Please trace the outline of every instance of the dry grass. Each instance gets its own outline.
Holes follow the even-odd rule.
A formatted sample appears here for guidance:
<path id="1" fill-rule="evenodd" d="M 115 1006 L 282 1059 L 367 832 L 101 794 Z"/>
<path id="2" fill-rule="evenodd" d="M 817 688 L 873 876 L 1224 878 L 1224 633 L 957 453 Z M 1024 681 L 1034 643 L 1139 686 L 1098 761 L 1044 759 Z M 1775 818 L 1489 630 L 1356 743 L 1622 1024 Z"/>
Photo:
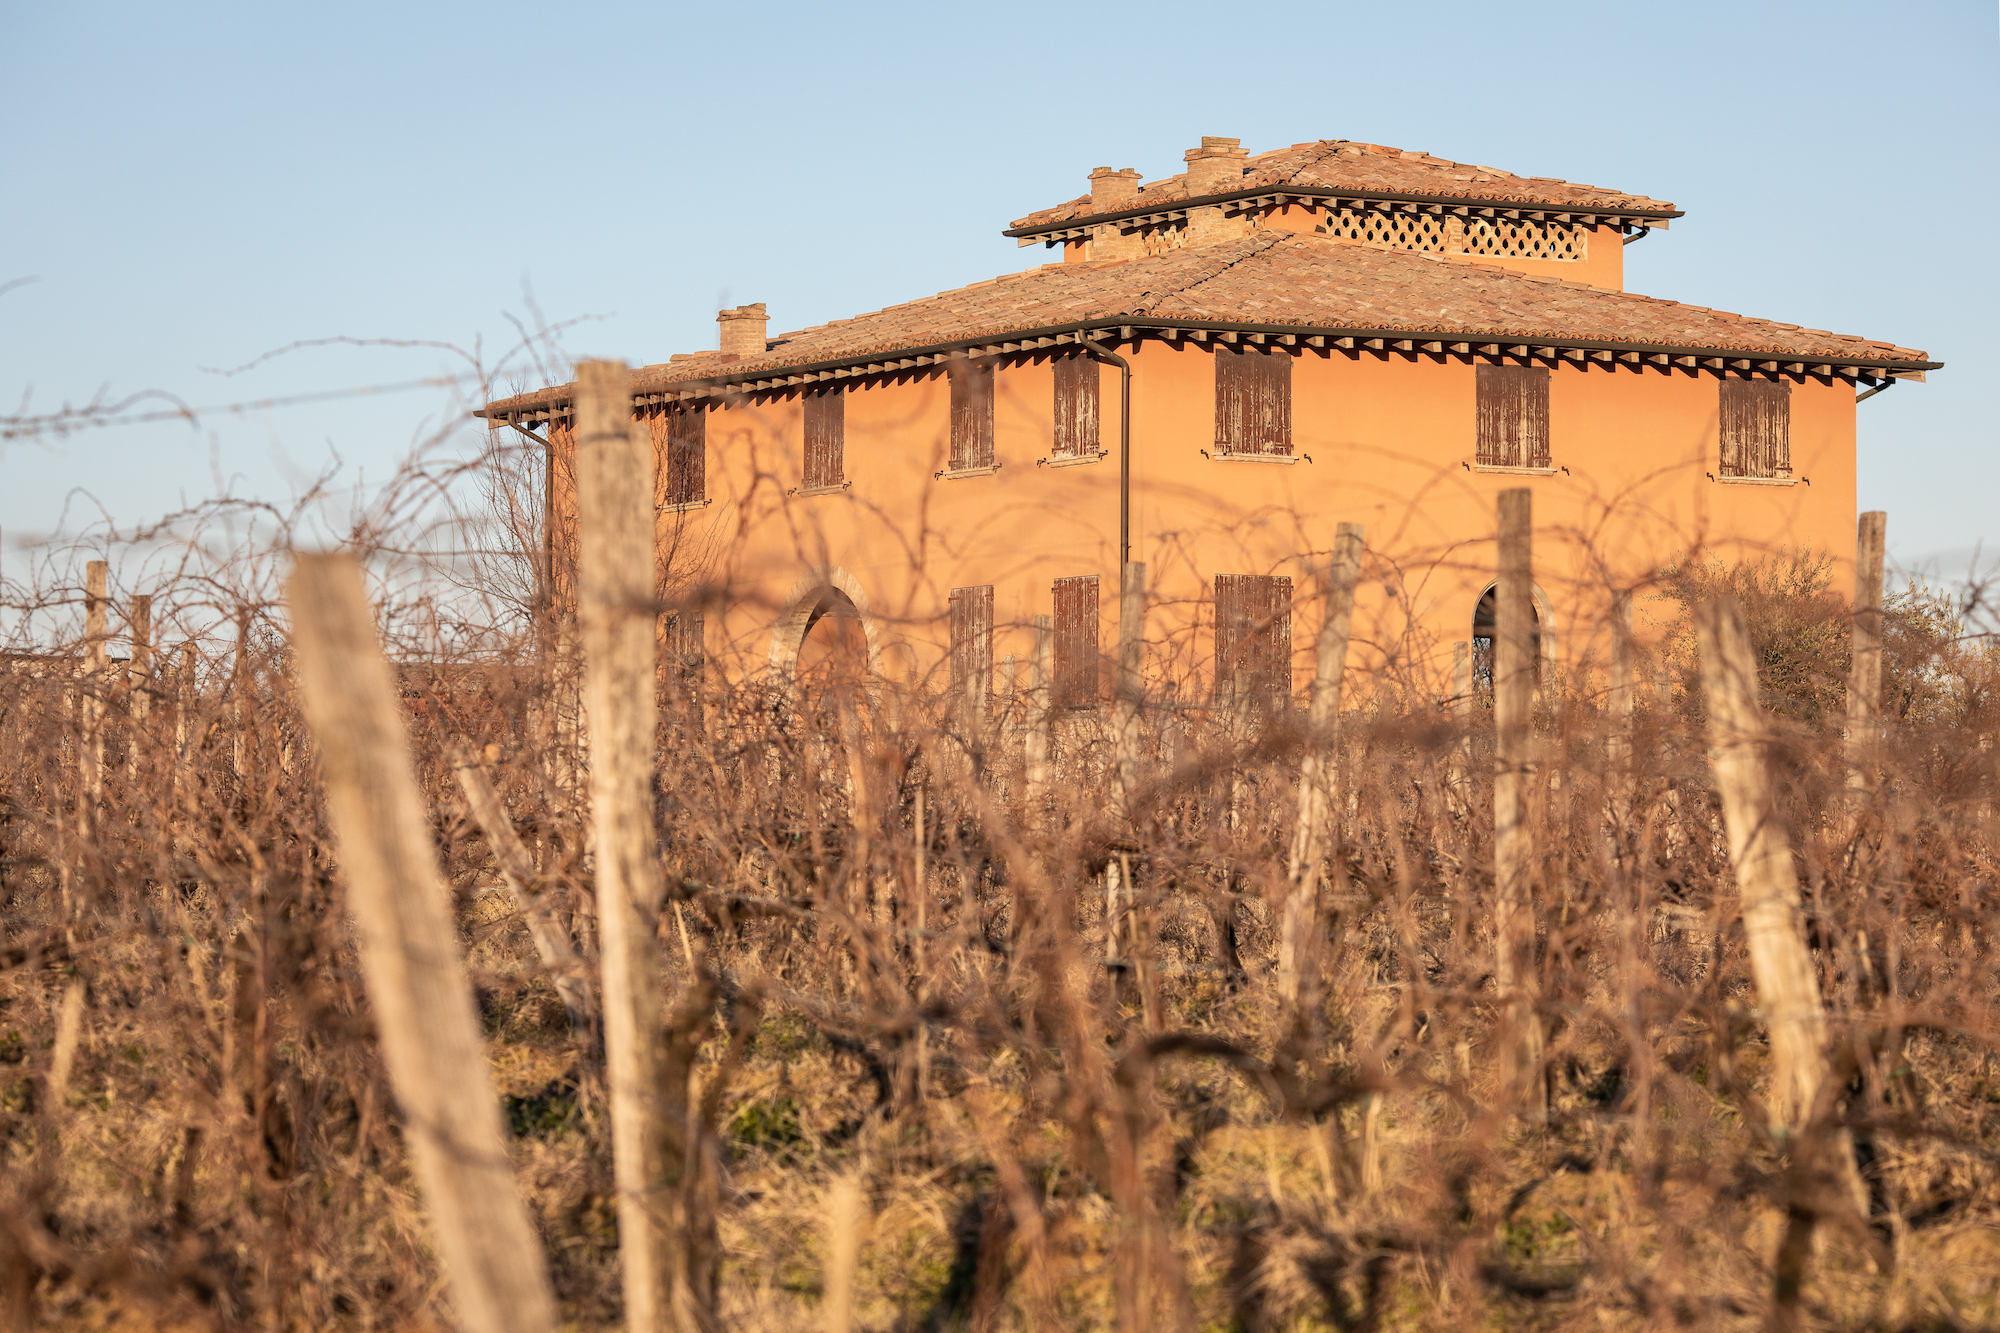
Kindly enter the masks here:
<path id="1" fill-rule="evenodd" d="M 1148 775 L 1130 827 L 1106 822 L 1107 716 L 1079 711 L 1058 719 L 1059 799 L 1026 807 L 1018 698 L 971 725 L 937 698 L 881 683 L 850 746 L 834 711 L 787 709 L 756 689 L 667 690 L 659 791 L 661 855 L 674 895 L 659 924 L 670 1002 L 712 984 L 719 999 L 685 1018 L 711 1091 L 725 1327 L 822 1328 L 831 1192 L 859 1182 L 856 1328 L 1757 1328 L 1950 1329 L 2000 1326 L 2000 1071 L 1994 1066 L 1996 935 L 1992 666 L 1935 600 L 1905 604 L 1891 632 L 1889 777 L 1850 838 L 1839 836 L 1841 610 L 1795 565 L 1774 573 L 1688 572 L 1686 597 L 1731 579 L 1754 613 L 1780 733 L 1772 755 L 1797 852 L 1840 1088 L 1805 1137 L 1848 1126 L 1870 1195 L 1867 1214 L 1828 1206 L 1807 1150 L 1764 1129 L 1765 1051 L 1706 761 L 1687 637 L 1667 636 L 1672 697 L 1641 691 L 1637 816 L 1612 827 L 1604 714 L 1581 688 L 1545 682 L 1534 824 L 1543 1096 L 1510 1096 L 1495 1078 L 1490 791 L 1447 782 L 1454 747 L 1488 745 L 1489 726 L 1354 678 L 1337 743 L 1339 844 L 1321 879 L 1324 930 L 1306 1012 L 1284 1012 L 1272 976 L 1302 734 L 1291 716 L 1242 723 L 1156 698 L 1146 710 Z M 25 1329 L 435 1328 L 451 1322 L 347 937 L 313 768 L 276 635 L 253 636 L 240 664 L 224 654 L 192 680 L 76 677 L 73 659 L 16 660 L 0 680 L 0 1154 L 0 1316 Z M 462 922 L 521 1173 L 570 1327 L 618 1327 L 617 1238 L 599 1057 L 589 1034 L 574 1034 L 453 781 L 453 756 L 478 746 L 586 959 L 593 941 L 582 805 L 562 784 L 550 681 L 531 645 L 489 636 L 480 662 L 416 661 L 404 669 L 417 761 Z M 81 696 L 107 701 L 104 798 L 88 800 L 77 777 L 90 745 Z M 1103 867 L 1124 859 L 1137 886 L 1108 969 Z M 1774 1300 L 1788 1266 L 1803 1269 L 1796 1310 Z"/>

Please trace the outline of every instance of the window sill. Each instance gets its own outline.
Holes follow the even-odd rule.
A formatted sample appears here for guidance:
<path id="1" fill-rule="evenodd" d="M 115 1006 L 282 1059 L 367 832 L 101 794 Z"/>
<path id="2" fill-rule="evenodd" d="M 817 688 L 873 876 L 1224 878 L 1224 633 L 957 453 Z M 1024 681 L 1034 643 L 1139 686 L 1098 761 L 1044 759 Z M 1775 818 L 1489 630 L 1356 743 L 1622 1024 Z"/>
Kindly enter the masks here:
<path id="1" fill-rule="evenodd" d="M 1204 455 L 1214 462 L 1245 462 L 1284 465 L 1293 465 L 1310 459 L 1302 455 L 1283 455 L 1216 452 L 1211 454 L 1204 450 Z"/>
<path id="2" fill-rule="evenodd" d="M 1508 475 L 1542 476 L 1546 477 L 1558 475 L 1561 469 L 1553 467 L 1544 468 L 1536 467 L 1474 464 L 1472 470 L 1477 473 Z"/>
<path id="3" fill-rule="evenodd" d="M 809 487 L 802 486 L 792 489 L 788 494 L 799 497 L 809 497 L 835 495 L 843 493 L 849 489 L 851 482 L 844 480 L 833 484 Z"/>
<path id="4" fill-rule="evenodd" d="M 1077 456 L 1052 456 L 1037 461 L 1037 467 L 1063 468 L 1095 464 L 1108 456 L 1108 451 L 1100 450 L 1094 453 Z"/>
<path id="5" fill-rule="evenodd" d="M 954 480 L 990 476 L 1000 471 L 1001 464 L 995 463 L 986 466 L 962 469 L 943 469 L 934 474 L 936 480 Z"/>
<path id="6" fill-rule="evenodd" d="M 1725 475 L 1716 477 L 1718 484 L 1731 485 L 1769 486 L 1787 487 L 1799 484 L 1799 479 L 1791 477 L 1754 477 Z"/>
<path id="7" fill-rule="evenodd" d="M 700 500 L 674 504 L 659 505 L 656 512 L 663 513 L 683 513 L 697 511 L 707 507 L 713 502 L 708 497 Z"/>

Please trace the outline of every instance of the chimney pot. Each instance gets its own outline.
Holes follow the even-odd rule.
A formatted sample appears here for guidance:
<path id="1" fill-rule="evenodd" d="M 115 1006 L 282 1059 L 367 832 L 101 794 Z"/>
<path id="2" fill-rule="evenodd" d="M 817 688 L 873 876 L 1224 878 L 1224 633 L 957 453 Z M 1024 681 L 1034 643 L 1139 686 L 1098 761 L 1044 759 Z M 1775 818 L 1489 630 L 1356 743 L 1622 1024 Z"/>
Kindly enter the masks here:
<path id="1" fill-rule="evenodd" d="M 1129 167 L 1115 171 L 1108 167 L 1097 167 L 1089 173 L 1092 209 L 1095 213 L 1118 211 L 1130 205 L 1139 192 L 1141 176 L 1137 170 Z"/>
<path id="2" fill-rule="evenodd" d="M 751 356 L 762 355 L 767 349 L 767 316 L 765 303 L 753 303 L 720 311 L 717 317 L 720 326 L 720 351 L 726 355 Z"/>
<path id="3" fill-rule="evenodd" d="M 1242 163 L 1249 155 L 1240 145 L 1240 139 L 1215 136 L 1203 136 L 1199 147 L 1188 150 L 1184 156 L 1187 163 L 1187 188 L 1190 197 L 1226 192 L 1238 188 L 1242 174 Z"/>

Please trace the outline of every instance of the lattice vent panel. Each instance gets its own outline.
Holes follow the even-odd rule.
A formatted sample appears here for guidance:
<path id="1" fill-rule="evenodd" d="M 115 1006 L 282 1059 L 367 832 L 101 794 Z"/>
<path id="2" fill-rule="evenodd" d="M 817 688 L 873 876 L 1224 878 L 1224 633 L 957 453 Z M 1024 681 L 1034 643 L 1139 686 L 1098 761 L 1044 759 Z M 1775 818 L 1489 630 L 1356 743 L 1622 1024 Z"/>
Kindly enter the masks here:
<path id="1" fill-rule="evenodd" d="M 1328 234 L 1370 245 L 1436 253 L 1449 252 L 1446 240 L 1446 220 L 1432 215 L 1340 208 L 1327 211 L 1323 229 Z"/>
<path id="2" fill-rule="evenodd" d="M 1588 229 L 1580 227 L 1522 221 L 1490 220 L 1478 219 L 1465 224 L 1463 253 L 1560 261 L 1579 261 L 1586 258 Z"/>

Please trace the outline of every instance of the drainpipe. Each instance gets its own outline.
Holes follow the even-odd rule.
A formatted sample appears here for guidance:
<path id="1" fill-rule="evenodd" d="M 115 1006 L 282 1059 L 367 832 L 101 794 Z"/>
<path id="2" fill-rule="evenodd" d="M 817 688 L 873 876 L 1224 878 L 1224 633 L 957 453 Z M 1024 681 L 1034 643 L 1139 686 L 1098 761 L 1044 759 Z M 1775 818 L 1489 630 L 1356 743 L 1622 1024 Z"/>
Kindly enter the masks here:
<path id="1" fill-rule="evenodd" d="M 1131 367 L 1124 357 L 1101 346 L 1086 336 L 1080 339 L 1083 347 L 1092 355 L 1117 367 L 1121 374 L 1120 401 L 1119 478 L 1120 533 L 1121 568 L 1130 562 L 1130 441 Z"/>

